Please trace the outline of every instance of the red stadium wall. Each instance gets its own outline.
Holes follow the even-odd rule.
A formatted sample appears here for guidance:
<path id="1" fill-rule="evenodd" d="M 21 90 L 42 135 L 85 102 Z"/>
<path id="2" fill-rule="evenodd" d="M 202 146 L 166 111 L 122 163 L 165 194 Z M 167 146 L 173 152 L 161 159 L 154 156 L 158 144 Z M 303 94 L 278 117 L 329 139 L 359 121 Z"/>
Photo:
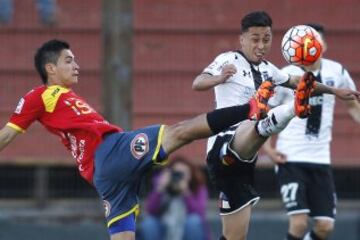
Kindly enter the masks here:
<path id="1" fill-rule="evenodd" d="M 344 0 L 341 4 L 336 0 L 309 1 L 301 4 L 291 1 L 236 1 L 194 0 L 190 1 L 178 0 L 167 1 L 163 0 L 135 0 L 134 5 L 134 87 L 133 92 L 134 128 L 155 123 L 172 123 L 212 109 L 213 105 L 213 92 L 192 92 L 191 85 L 193 78 L 221 51 L 232 50 L 238 47 L 238 33 L 241 17 L 249 11 L 263 9 L 272 15 L 274 23 L 274 34 L 273 47 L 268 59 L 280 66 L 285 64 L 280 54 L 280 43 L 282 34 L 292 25 L 309 22 L 321 22 L 327 27 L 327 39 L 329 47 L 326 57 L 339 61 L 350 71 L 358 87 L 360 79 L 360 55 L 355 54 L 360 37 L 360 4 L 355 0 Z M 0 27 L 0 100 L 0 122 L 5 123 L 20 97 L 33 86 L 40 83 L 32 65 L 32 58 L 35 48 L 43 41 L 54 37 L 67 39 L 71 44 L 81 68 L 80 84 L 76 89 L 97 109 L 101 110 L 101 0 L 88 0 L 58 1 L 60 22 L 53 28 L 43 27 L 38 21 L 34 5 L 32 0 L 16 1 L 15 20 L 8 26 Z M 53 136 L 49 136 L 41 126 L 35 124 L 26 134 L 18 138 L 15 143 L 3 152 L 0 157 L 2 162 L 15 161 L 24 162 L 73 163 L 68 154 Z M 356 157 L 360 155 L 359 143 L 360 129 L 348 116 L 342 104 L 338 104 L 335 121 L 333 148 L 334 163 L 338 165 L 360 164 Z M 182 154 L 195 159 L 199 163 L 204 164 L 205 141 L 199 141 L 183 148 L 176 154 Z"/>

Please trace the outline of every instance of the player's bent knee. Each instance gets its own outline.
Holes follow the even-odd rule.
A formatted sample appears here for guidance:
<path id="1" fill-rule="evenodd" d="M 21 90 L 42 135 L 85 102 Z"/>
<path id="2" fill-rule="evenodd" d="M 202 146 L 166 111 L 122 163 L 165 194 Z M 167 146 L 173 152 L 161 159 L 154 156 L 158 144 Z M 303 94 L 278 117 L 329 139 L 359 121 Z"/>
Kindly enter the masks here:
<path id="1" fill-rule="evenodd" d="M 327 235 L 333 231 L 334 227 L 334 222 L 332 221 L 320 220 L 316 220 L 315 225 L 316 232 L 321 232 L 319 233 L 325 234 Z"/>
<path id="2" fill-rule="evenodd" d="M 297 223 L 293 223 L 291 227 L 298 233 L 305 233 L 306 230 L 308 226 L 309 225 L 305 222 L 295 222 Z"/>
<path id="3" fill-rule="evenodd" d="M 308 224 L 307 219 L 308 219 L 306 215 L 300 216 L 300 215 L 298 216 L 292 216 L 290 219 L 290 232 L 300 234 L 304 234 L 306 231 L 308 227 Z"/>
<path id="4" fill-rule="evenodd" d="M 191 139 L 191 133 L 180 123 L 175 124 L 170 126 L 166 126 L 164 129 L 162 144 L 163 149 L 167 155 L 171 154 L 174 151 L 184 145 L 189 143 L 194 139 Z"/>

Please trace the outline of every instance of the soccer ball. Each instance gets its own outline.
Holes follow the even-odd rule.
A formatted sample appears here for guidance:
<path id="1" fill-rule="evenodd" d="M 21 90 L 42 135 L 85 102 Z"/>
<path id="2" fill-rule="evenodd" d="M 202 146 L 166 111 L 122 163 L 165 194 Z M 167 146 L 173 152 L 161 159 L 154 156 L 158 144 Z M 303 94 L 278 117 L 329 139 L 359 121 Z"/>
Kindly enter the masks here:
<path id="1" fill-rule="evenodd" d="M 283 56 L 288 63 L 299 66 L 305 66 L 313 64 L 320 56 L 322 52 L 322 40 L 320 34 L 313 28 L 309 26 L 303 25 L 298 25 L 290 28 L 285 34 L 282 40 L 281 48 Z"/>

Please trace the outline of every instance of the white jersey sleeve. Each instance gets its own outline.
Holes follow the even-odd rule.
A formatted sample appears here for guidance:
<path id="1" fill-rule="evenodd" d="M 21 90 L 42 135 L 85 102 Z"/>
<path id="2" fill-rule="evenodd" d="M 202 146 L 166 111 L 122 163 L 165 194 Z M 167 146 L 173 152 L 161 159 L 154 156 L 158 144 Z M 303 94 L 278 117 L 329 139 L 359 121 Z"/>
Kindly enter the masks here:
<path id="1" fill-rule="evenodd" d="M 280 86 L 276 86 L 274 90 L 274 94 L 269 100 L 268 105 L 272 108 L 286 103 L 294 99 L 294 90 L 286 87 Z"/>
<path id="2" fill-rule="evenodd" d="M 233 52 L 226 52 L 217 56 L 214 60 L 214 61 L 209 64 L 203 71 L 203 73 L 207 73 L 211 75 L 220 75 L 222 70 L 222 69 L 225 65 L 232 64 L 232 59 L 235 59 L 235 53 Z"/>
<path id="3" fill-rule="evenodd" d="M 348 72 L 345 68 L 342 68 L 341 75 L 343 80 L 340 84 L 339 87 L 342 88 L 348 88 L 354 90 L 356 90 L 356 86 L 353 80 Z"/>
<path id="4" fill-rule="evenodd" d="M 273 97 L 270 98 L 268 103 L 270 107 L 275 107 L 284 104 L 293 100 L 294 98 L 294 91 L 293 89 L 281 86 L 276 86 L 275 88 Z M 292 65 L 289 65 L 280 70 L 282 73 L 290 78 L 290 74 L 291 75 L 301 76 L 303 74 L 303 70 L 299 68 Z"/>

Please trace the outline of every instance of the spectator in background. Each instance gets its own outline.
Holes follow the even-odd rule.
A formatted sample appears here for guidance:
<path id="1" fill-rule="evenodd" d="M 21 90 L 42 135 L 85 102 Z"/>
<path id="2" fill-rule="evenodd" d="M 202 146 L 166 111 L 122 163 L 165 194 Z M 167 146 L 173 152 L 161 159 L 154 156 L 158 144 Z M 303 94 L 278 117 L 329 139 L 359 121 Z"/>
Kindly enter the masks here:
<path id="1" fill-rule="evenodd" d="M 142 240 L 183 240 L 191 239 L 204 240 L 210 238 L 205 219 L 206 206 L 208 198 L 208 193 L 205 181 L 205 177 L 202 171 L 191 164 L 184 158 L 179 157 L 170 162 L 169 166 L 161 171 L 159 174 L 154 177 L 153 185 L 153 190 L 146 200 L 146 208 L 147 214 L 140 225 L 140 235 Z"/>
<path id="2" fill-rule="evenodd" d="M 289 216 L 289 227 L 286 240 L 322 240 L 327 239 L 334 227 L 336 208 L 336 193 L 331 169 L 330 148 L 335 101 L 335 96 L 327 94 L 315 94 L 309 99 L 312 114 L 307 119 L 293 118 L 289 124 L 278 136 L 275 149 L 268 141 L 264 146 L 264 150 L 276 164 L 276 174 L 280 187 L 283 202 Z M 348 72 L 340 63 L 322 57 L 312 65 L 301 67 L 290 65 L 282 69 L 283 73 L 301 75 L 306 71 L 310 71 L 315 75 L 318 82 L 334 87 L 356 89 L 354 82 Z M 269 100 L 269 104 L 275 106 L 293 100 L 293 92 L 279 86 L 275 90 L 275 96 Z M 350 116 L 360 124 L 360 107 L 358 101 L 345 101 Z M 324 37 L 324 27 L 318 24 L 307 24 L 319 32 L 323 39 L 324 53 L 326 49 L 326 43 Z M 314 219 L 314 225 L 311 232 L 306 234 L 309 216 Z"/>
<path id="3" fill-rule="evenodd" d="M 47 25 L 51 25 L 55 24 L 56 20 L 56 0 L 33 0 L 35 1 L 38 14 L 42 23 Z M 10 23 L 13 17 L 14 11 L 14 0 L 0 0 L 0 22 L 4 24 L 6 24 Z"/>

